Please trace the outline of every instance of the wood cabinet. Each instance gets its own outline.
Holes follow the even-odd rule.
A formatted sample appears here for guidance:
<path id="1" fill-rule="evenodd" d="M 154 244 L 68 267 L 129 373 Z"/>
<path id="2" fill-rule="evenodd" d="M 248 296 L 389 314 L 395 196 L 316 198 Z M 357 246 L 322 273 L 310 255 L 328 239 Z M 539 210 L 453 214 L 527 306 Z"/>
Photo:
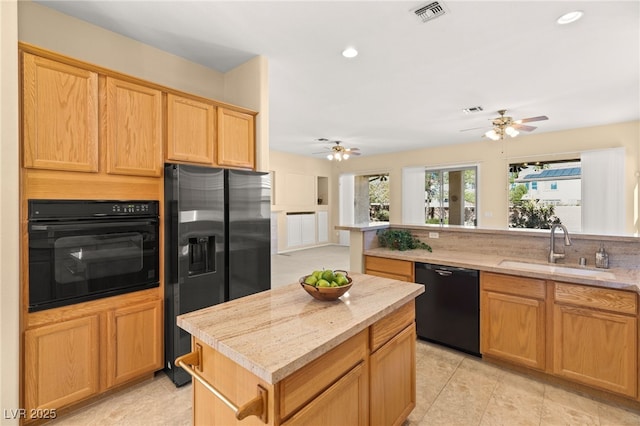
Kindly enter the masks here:
<path id="1" fill-rule="evenodd" d="M 367 274 L 409 282 L 415 282 L 415 272 L 413 262 L 409 261 L 372 256 L 365 256 L 365 273 Z"/>
<path id="2" fill-rule="evenodd" d="M 167 97 L 167 136 L 166 159 L 172 161 L 195 163 L 213 166 L 215 162 L 214 155 L 214 150 L 216 143 L 216 108 L 210 103 L 169 93 Z"/>
<path id="3" fill-rule="evenodd" d="M 255 119 L 253 115 L 233 110 L 223 107 L 217 107 L 218 128 L 217 135 L 217 165 L 225 167 L 255 169 Z"/>
<path id="4" fill-rule="evenodd" d="M 545 370 L 546 333 L 545 282 L 542 280 L 483 272 L 481 272 L 481 353 L 508 361 L 517 364 L 541 370 Z"/>
<path id="5" fill-rule="evenodd" d="M 370 412 L 371 424 L 380 425 L 401 425 L 416 405 L 416 368 L 415 355 L 416 335 L 415 324 L 411 324 L 371 355 L 370 360 L 371 377 Z"/>
<path id="6" fill-rule="evenodd" d="M 416 359 L 415 304 L 412 300 L 274 384 L 267 383 L 245 368 L 194 337 L 192 347 L 196 351 L 199 364 L 192 366 L 200 376 L 235 404 L 241 406 L 256 397 L 256 387 L 267 391 L 266 403 L 267 425 L 401 425 L 416 405 Z M 240 421 L 235 418 L 233 411 L 218 398 L 198 380 L 194 380 L 193 406 L 194 425 L 235 425 L 265 425 L 258 417 L 251 416 Z"/>
<path id="7" fill-rule="evenodd" d="M 102 129 L 106 146 L 106 153 L 107 173 L 157 177 L 161 176 L 163 164 L 162 151 L 162 92 L 159 90 L 110 77 L 105 77 L 105 89 L 101 96 L 105 103 L 104 109 L 105 117 Z"/>
<path id="8" fill-rule="evenodd" d="M 326 425 L 356 425 L 363 426 L 368 425 L 367 400 L 367 377 L 368 373 L 365 362 L 361 362 L 326 390 L 316 397 L 308 404 L 291 418 L 282 424 L 287 426 Z"/>
<path id="9" fill-rule="evenodd" d="M 29 168 L 89 172 L 97 172 L 99 167 L 98 146 L 98 73 L 26 53 L 22 53 L 22 112 L 23 166 Z"/>
<path id="10" fill-rule="evenodd" d="M 100 388 L 99 377 L 99 318 L 97 314 L 53 324 L 26 331 L 24 336 L 25 354 L 24 370 L 25 406 L 28 414 L 33 409 L 57 409 L 98 394 Z"/>
<path id="11" fill-rule="evenodd" d="M 555 283 L 555 292 L 553 340 L 554 349 L 553 373 L 571 380 L 628 396 L 633 397 L 637 396 L 638 364 L 637 297 L 636 293 L 562 283 Z"/>
<path id="12" fill-rule="evenodd" d="M 145 374 L 161 369 L 163 365 L 163 331 L 162 300 L 130 306 L 112 310 L 107 313 L 107 387 L 118 385 Z"/>
<path id="13" fill-rule="evenodd" d="M 110 302 L 105 299 L 34 313 L 26 321 L 34 323 L 24 332 L 24 399 L 27 412 L 31 409 L 46 408 L 60 410 L 103 393 L 109 389 L 152 373 L 163 368 L 163 342 L 162 299 L 156 298 L 149 300 L 148 296 L 152 290 L 113 297 Z"/>

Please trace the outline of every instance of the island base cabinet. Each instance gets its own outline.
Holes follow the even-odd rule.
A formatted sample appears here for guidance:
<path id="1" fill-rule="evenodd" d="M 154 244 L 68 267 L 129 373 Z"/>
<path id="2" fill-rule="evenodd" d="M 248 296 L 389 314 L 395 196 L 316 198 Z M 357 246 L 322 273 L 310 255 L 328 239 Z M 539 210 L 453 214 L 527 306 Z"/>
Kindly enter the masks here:
<path id="1" fill-rule="evenodd" d="M 632 397 L 637 396 L 637 363 L 638 355 L 636 346 L 637 332 L 637 317 L 561 305 L 554 305 L 554 350 L 553 373 L 574 381 Z"/>
<path id="2" fill-rule="evenodd" d="M 335 383 L 287 421 L 282 425 L 291 426 L 330 425 L 352 425 L 364 426 L 368 424 L 367 402 L 367 371 L 365 362 L 361 362 L 349 372 Z"/>
<path id="3" fill-rule="evenodd" d="M 371 381 L 370 388 L 370 425 L 401 425 L 416 405 L 416 383 L 415 352 L 416 338 L 415 323 L 412 323 L 370 356 Z"/>
<path id="4" fill-rule="evenodd" d="M 26 331 L 24 336 L 25 350 L 25 406 L 27 414 L 36 409 L 58 409 L 97 394 L 99 390 L 99 315 L 93 315 L 45 326 Z"/>

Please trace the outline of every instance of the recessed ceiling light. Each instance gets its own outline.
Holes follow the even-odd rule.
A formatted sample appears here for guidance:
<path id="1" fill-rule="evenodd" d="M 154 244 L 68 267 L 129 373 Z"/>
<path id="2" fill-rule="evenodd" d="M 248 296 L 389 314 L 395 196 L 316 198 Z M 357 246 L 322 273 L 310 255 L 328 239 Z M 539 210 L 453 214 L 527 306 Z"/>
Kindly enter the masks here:
<path id="1" fill-rule="evenodd" d="M 343 56 L 347 58 L 352 58 L 358 55 L 358 51 L 354 48 L 352 47 L 348 47 L 350 48 L 346 48 L 342 53 Z"/>
<path id="2" fill-rule="evenodd" d="M 575 11 L 569 12 L 561 16 L 557 19 L 557 23 L 562 25 L 567 24 L 574 22 L 578 20 L 583 16 L 583 12 L 579 10 Z"/>

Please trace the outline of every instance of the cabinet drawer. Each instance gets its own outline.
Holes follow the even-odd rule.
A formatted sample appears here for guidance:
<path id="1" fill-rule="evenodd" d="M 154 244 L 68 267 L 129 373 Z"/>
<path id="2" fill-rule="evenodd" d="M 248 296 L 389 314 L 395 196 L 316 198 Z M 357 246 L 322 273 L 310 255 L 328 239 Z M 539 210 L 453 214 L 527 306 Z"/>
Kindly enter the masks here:
<path id="1" fill-rule="evenodd" d="M 366 359 L 368 329 L 361 332 L 315 360 L 310 362 L 307 366 L 289 376 L 280 382 L 280 416 L 284 419 L 300 407 L 322 392 L 362 360 Z"/>
<path id="2" fill-rule="evenodd" d="M 555 282 L 555 301 L 563 303 L 600 309 L 610 311 L 635 315 L 637 311 L 637 293 L 618 290 Z"/>
<path id="3" fill-rule="evenodd" d="M 413 300 L 399 309 L 376 322 L 371 327 L 370 342 L 371 352 L 374 352 L 397 334 L 407 326 L 415 321 L 415 301 Z"/>
<path id="4" fill-rule="evenodd" d="M 545 299 L 545 281 L 540 279 L 527 278 L 509 275 L 486 272 L 481 272 L 481 290 L 486 291 L 492 291 L 540 299 Z"/>
<path id="5" fill-rule="evenodd" d="M 413 262 L 409 261 L 370 256 L 365 256 L 365 269 L 368 270 L 377 271 L 409 277 L 413 277 Z"/>

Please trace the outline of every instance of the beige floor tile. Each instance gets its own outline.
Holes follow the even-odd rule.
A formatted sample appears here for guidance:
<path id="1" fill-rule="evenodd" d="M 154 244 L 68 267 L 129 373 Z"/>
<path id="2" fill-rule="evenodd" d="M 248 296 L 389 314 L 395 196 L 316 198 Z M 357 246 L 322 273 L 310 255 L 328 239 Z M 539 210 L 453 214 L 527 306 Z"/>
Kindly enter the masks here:
<path id="1" fill-rule="evenodd" d="M 545 385 L 545 390 L 540 425 L 599 425 L 599 411 L 598 407 L 599 403 L 592 399 L 553 385 Z"/>
<path id="2" fill-rule="evenodd" d="M 602 403 L 598 403 L 600 426 L 640 426 L 640 409 L 637 411 L 633 411 L 627 408 Z"/>
<path id="3" fill-rule="evenodd" d="M 491 398 L 483 415 L 480 424 L 484 426 L 493 425 L 537 425 L 540 423 L 544 394 L 544 386 L 543 384 L 517 374 L 509 372 L 505 372 L 501 377 L 496 386 Z"/>

